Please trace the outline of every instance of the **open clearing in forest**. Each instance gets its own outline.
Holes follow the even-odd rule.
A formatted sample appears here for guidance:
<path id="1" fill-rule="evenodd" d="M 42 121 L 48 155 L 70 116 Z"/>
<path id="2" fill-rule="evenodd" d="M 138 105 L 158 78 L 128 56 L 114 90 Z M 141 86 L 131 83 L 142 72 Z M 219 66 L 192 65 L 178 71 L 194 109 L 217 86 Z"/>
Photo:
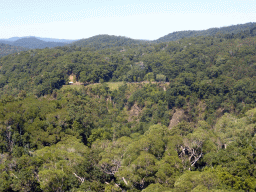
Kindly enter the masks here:
<path id="1" fill-rule="evenodd" d="M 102 83 L 92 83 L 94 84 L 84 85 L 74 85 L 76 84 L 70 85 L 63 85 L 62 89 L 80 89 L 84 87 L 94 87 L 101 84 Z M 124 84 L 124 82 L 106 82 L 107 86 L 109 87 L 111 91 L 118 89 L 120 86 Z M 127 82 L 128 86 L 130 84 L 146 84 L 150 82 L 144 81 L 142 82 L 133 82 L 131 83 Z M 169 82 L 164 82 L 166 83 L 160 83 L 163 84 L 166 86 L 170 85 L 169 84 Z M 152 82 L 154 84 L 158 82 Z"/>
<path id="2" fill-rule="evenodd" d="M 111 91 L 118 89 L 120 86 L 124 84 L 124 82 L 106 82 L 107 86 L 109 87 Z M 88 87 L 94 87 L 101 84 L 102 83 L 93 83 L 95 84 L 90 84 L 86 86 Z"/>
<path id="3" fill-rule="evenodd" d="M 124 82 L 108 82 L 107 84 L 111 91 L 118 89 L 120 86 L 124 84 Z"/>
<path id="4" fill-rule="evenodd" d="M 92 83 L 94 84 L 84 85 L 63 85 L 62 89 L 66 90 L 67 89 L 80 89 L 84 87 L 94 87 L 101 84 L 102 83 Z M 120 86 L 124 84 L 124 82 L 106 82 L 107 85 L 110 89 L 112 91 L 119 88 Z"/>
<path id="5" fill-rule="evenodd" d="M 84 85 L 63 85 L 62 89 L 64 90 L 71 89 L 80 89 L 84 87 Z"/>

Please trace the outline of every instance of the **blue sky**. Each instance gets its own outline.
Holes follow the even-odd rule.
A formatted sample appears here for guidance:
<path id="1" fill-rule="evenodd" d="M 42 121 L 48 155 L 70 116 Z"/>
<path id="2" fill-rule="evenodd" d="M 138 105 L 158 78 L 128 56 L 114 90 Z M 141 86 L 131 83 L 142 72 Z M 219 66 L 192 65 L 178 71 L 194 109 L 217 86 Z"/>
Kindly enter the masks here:
<path id="1" fill-rule="evenodd" d="M 0 0 L 0 38 L 8 38 L 16 36 L 20 37 L 25 36 L 34 36 L 65 39 L 80 39 L 89 37 L 100 34 L 118 35 L 138 39 L 146 39 L 153 40 L 175 31 L 192 30 L 201 30 L 216 27 L 220 27 L 251 22 L 256 22 L 256 0 L 201 0 L 195 1 L 181 0 L 177 1 L 145 0 L 83 0 Z"/>

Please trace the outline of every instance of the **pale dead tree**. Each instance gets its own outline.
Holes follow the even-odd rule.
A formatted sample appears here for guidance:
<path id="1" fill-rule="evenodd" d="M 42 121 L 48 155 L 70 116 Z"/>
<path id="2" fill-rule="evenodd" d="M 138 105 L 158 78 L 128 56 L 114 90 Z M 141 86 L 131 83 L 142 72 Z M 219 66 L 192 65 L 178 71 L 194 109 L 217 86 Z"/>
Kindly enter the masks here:
<path id="1" fill-rule="evenodd" d="M 195 166 L 193 165 L 201 158 L 203 153 L 201 152 L 199 156 L 194 159 L 195 160 L 190 162 L 192 163 L 191 166 Z"/>
<path id="2" fill-rule="evenodd" d="M 124 177 L 122 177 L 122 179 L 127 186 L 128 186 L 128 182 L 126 181 Z"/>
<path id="3" fill-rule="evenodd" d="M 111 175 L 115 175 L 116 171 L 117 173 L 118 171 L 121 166 L 121 161 L 119 160 L 114 159 L 110 162 L 112 163 L 110 164 L 106 162 L 104 162 L 101 164 L 101 168 L 103 171 L 104 172 L 107 174 Z"/>
<path id="4" fill-rule="evenodd" d="M 78 177 L 78 179 L 82 184 L 85 180 L 85 178 L 79 176 L 75 173 L 72 174 L 74 174 L 77 179 Z"/>
<path id="5" fill-rule="evenodd" d="M 193 167 L 196 163 L 202 156 L 203 155 L 202 151 L 202 147 L 203 143 L 202 141 L 195 140 L 191 142 L 190 142 L 187 140 L 186 140 L 183 145 L 180 146 L 181 153 L 180 151 L 179 156 L 181 158 L 183 163 L 187 160 L 189 161 L 190 165 L 190 167 Z"/>
<path id="6" fill-rule="evenodd" d="M 106 162 L 102 163 L 101 166 L 102 171 L 106 173 L 107 174 L 112 175 L 114 176 L 118 171 L 121 166 L 121 160 L 118 160 L 114 159 L 110 162 L 113 164 L 110 164 Z M 125 186 L 128 186 L 128 183 L 124 177 L 122 177 L 123 182 L 127 185 Z M 116 186 L 122 190 L 123 192 L 123 190 L 116 182 L 115 185 Z M 107 184 L 110 184 L 106 182 L 104 182 Z"/>
<path id="7" fill-rule="evenodd" d="M 19 178 L 13 173 L 11 175 L 15 177 L 17 179 Z"/>
<path id="8" fill-rule="evenodd" d="M 14 143 L 12 139 L 11 126 L 8 126 L 6 129 L 6 136 L 8 143 L 8 148 L 9 152 L 12 152 Z"/>

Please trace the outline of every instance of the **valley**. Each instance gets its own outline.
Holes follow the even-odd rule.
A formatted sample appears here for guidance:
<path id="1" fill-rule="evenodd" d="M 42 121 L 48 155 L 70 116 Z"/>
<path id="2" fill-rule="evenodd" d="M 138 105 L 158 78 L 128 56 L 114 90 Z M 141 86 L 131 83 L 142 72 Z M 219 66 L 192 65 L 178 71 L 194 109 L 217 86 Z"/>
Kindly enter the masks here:
<path id="1" fill-rule="evenodd" d="M 86 191 L 180 192 L 189 191 L 256 191 L 255 171 L 256 151 L 256 50 L 255 22 L 246 24 L 202 31 L 185 31 L 170 34 L 154 41 L 136 40 L 120 36 L 100 35 L 91 38 L 70 42 L 59 41 L 54 43 L 52 47 L 23 47 L 25 40 L 13 38 L 13 42 L 21 41 L 20 46 L 1 44 L 7 51 L 0 58 L 0 191 L 31 191 L 40 192 L 71 191 L 75 192 Z M 28 38 L 32 46 L 43 46 L 42 39 Z"/>

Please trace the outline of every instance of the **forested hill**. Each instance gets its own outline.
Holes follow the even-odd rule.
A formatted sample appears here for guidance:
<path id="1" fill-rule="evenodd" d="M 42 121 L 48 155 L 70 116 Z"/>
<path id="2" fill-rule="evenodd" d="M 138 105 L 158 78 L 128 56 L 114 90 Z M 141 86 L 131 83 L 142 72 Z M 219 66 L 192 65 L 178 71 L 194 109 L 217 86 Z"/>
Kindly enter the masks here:
<path id="1" fill-rule="evenodd" d="M 77 40 L 62 39 L 50 38 L 48 38 L 36 37 L 37 39 L 48 42 L 52 42 L 67 43 L 71 43 Z"/>
<path id="2" fill-rule="evenodd" d="M 229 26 L 225 27 L 217 28 L 211 28 L 206 30 L 202 30 L 180 31 L 171 33 L 160 38 L 154 41 L 158 43 L 163 42 L 175 41 L 184 38 L 202 36 L 214 36 L 219 33 L 220 34 L 236 34 L 242 32 L 240 31 L 245 31 L 250 29 L 254 27 L 256 27 L 256 23 L 255 22 L 251 22 L 251 23 L 242 24 Z"/>
<path id="3" fill-rule="evenodd" d="M 6 44 L 0 43 L 0 57 L 10 54 L 14 53 L 28 50 L 28 49 L 23 47 L 13 46 Z"/>
<path id="4" fill-rule="evenodd" d="M 177 41 L 126 45 L 114 47 L 96 48 L 73 46 L 66 46 L 54 48 L 36 49 L 10 54 L 0 58 L 0 191 L 6 192 L 17 191 L 52 192 L 74 191 L 119 192 L 128 191 L 141 192 L 231 191 L 256 191 L 256 75 L 256 42 L 255 29 L 240 32 L 242 33 L 184 38 Z M 74 84 L 68 85 L 71 78 Z"/>
<path id="5" fill-rule="evenodd" d="M 55 42 L 46 42 L 38 39 L 34 37 L 30 37 L 28 38 L 23 38 L 13 42 L 12 45 L 26 47 L 26 48 L 35 49 L 40 49 L 47 48 L 45 47 L 51 48 L 59 46 L 63 46 L 67 44 L 63 43 Z"/>
<path id="6" fill-rule="evenodd" d="M 64 39 L 48 38 L 39 37 L 33 36 L 27 36 L 23 37 L 13 37 L 6 39 L 0 39 L 0 42 L 5 42 L 6 44 L 6 42 L 10 43 L 16 41 L 20 39 L 27 38 L 34 38 L 47 42 L 55 42 L 66 43 L 70 43 L 74 41 L 75 41 L 77 40 Z"/>
<path id="7" fill-rule="evenodd" d="M 13 41 L 1 40 L 0 41 L 1 42 L 9 45 L 18 46 L 31 49 L 42 49 L 48 47 L 48 48 L 52 48 L 54 47 L 67 45 L 67 43 L 57 42 L 48 42 L 38 39 L 35 37 L 27 37 L 25 38 L 21 38 Z"/>
<path id="8" fill-rule="evenodd" d="M 212 28 L 207 30 L 195 31 L 182 31 L 171 33 L 167 35 L 156 40 L 151 41 L 149 40 L 135 40 L 130 38 L 119 36 L 104 35 L 100 35 L 94 36 L 89 38 L 76 41 L 69 45 L 70 46 L 75 46 L 88 47 L 92 49 L 101 49 L 113 47 L 117 47 L 119 48 L 123 46 L 132 46 L 134 47 L 138 45 L 144 45 L 148 44 L 165 42 L 174 41 L 184 38 L 194 37 L 201 36 L 216 36 L 233 35 L 241 34 L 255 27 L 256 27 L 256 23 L 247 23 L 245 24 L 235 25 L 226 27 L 216 28 Z"/>
<path id="9" fill-rule="evenodd" d="M 11 44 L 11 42 L 6 40 L 0 39 L 0 43 L 3 44 Z"/>
<path id="10" fill-rule="evenodd" d="M 245 23 L 247 24 L 235 25 L 226 27 L 216 28 L 212 28 L 207 30 L 195 31 L 182 31 L 171 33 L 165 36 L 153 41 L 147 40 L 137 40 L 126 37 L 109 35 L 97 35 L 86 39 L 76 40 L 78 41 L 72 40 L 59 39 L 49 38 L 43 38 L 30 36 L 21 38 L 19 37 L 15 37 L 7 39 L 0 39 L 0 43 L 32 49 L 40 49 L 48 47 L 49 48 L 68 45 L 69 46 L 86 47 L 92 50 L 102 49 L 114 47 L 118 50 L 122 49 L 123 46 L 135 47 L 139 45 L 145 45 L 155 43 L 174 41 L 184 38 L 200 36 L 214 36 L 218 35 L 219 36 L 236 34 L 240 33 L 240 34 L 251 29 L 256 26 L 255 23 Z M 5 54 L 9 52 L 8 50 L 4 50 Z"/>
<path id="11" fill-rule="evenodd" d="M 136 40 L 129 38 L 121 36 L 107 35 L 97 35 L 89 38 L 76 41 L 69 45 L 72 46 L 79 46 L 86 47 L 84 46 L 91 47 L 92 47 L 96 49 L 101 49 L 115 47 L 125 46 L 129 46 L 143 44 L 147 42 L 146 40 Z"/>
<path id="12" fill-rule="evenodd" d="M 54 89 L 58 89 L 68 83 L 68 76 L 73 73 L 79 81 L 87 83 L 93 83 L 101 81 L 116 81 L 139 82 L 147 78 L 149 73 L 153 73 L 153 79 L 165 77 L 167 81 L 175 81 L 179 79 L 180 75 L 188 73 L 196 74 L 193 79 L 194 88 L 203 82 L 209 78 L 214 85 L 215 80 L 219 78 L 231 78 L 234 84 L 240 82 L 240 80 L 253 77 L 255 72 L 254 68 L 255 58 L 255 37 L 249 33 L 247 38 L 238 38 L 230 36 L 218 37 L 200 37 L 183 39 L 178 42 L 172 42 L 156 44 L 143 44 L 133 48 L 124 45 L 121 50 L 113 48 L 100 49 L 93 51 L 87 48 L 75 47 L 59 47 L 55 49 L 32 50 L 18 54 L 9 55 L 0 59 L 0 83 L 1 93 L 7 93 L 14 94 L 20 90 L 25 90 L 39 96 L 51 93 Z M 231 92 L 232 87 L 231 84 L 229 88 Z M 250 82 L 254 82 L 253 78 Z"/>
<path id="13" fill-rule="evenodd" d="M 12 37 L 14 38 L 4 39 L 0 39 L 1 49 L 0 53 L 0 57 L 17 52 L 24 51 L 30 49 L 42 49 L 47 47 L 50 48 L 67 45 L 69 43 L 73 42 L 73 40 L 57 39 L 46 38 L 34 37 L 26 37 L 22 38 L 18 37 Z"/>

